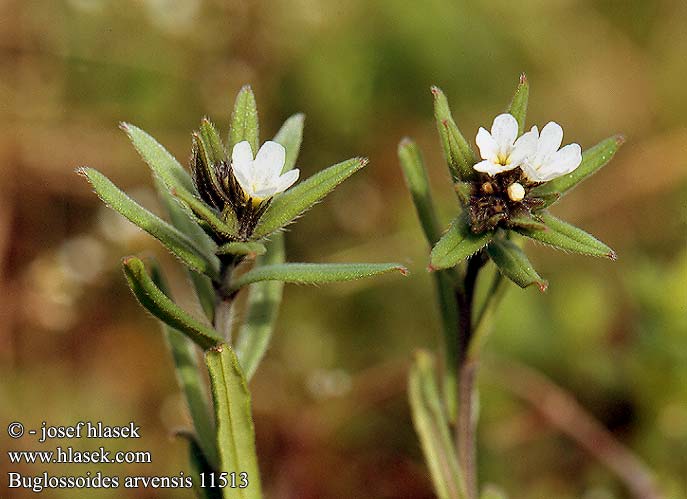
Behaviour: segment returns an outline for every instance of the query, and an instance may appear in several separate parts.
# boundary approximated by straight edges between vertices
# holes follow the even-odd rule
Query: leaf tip
[[[405,266],[399,265],[394,268],[394,269],[401,273],[404,277],[409,275],[409,271]]]
[[[430,90],[435,99],[439,98],[443,93],[441,89],[437,86],[433,85],[430,88]]]
[[[359,168],[365,167],[369,162],[369,158],[365,157],[360,157],[356,158],[359,164]]]
[[[129,123],[125,122],[121,121],[123,122],[119,122],[119,128],[128,134],[130,131],[130,127],[131,125]]]
[[[615,140],[615,141],[618,147],[624,144],[626,140],[626,139],[625,135],[621,134],[618,134],[614,136]]]
[[[528,82],[527,77],[525,72],[523,72],[520,74],[519,81],[520,85],[524,85],[529,83]]]
[[[612,250],[605,255],[605,256],[611,260],[614,261],[616,261],[618,257],[616,252],[613,250]]]
[[[548,281],[544,280],[540,281],[536,281],[535,283],[537,286],[540,292],[542,293],[546,292],[546,291],[548,287]]]

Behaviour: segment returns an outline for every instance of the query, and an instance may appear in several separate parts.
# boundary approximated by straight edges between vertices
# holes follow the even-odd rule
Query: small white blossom
[[[526,193],[524,187],[519,183],[516,182],[507,187],[507,193],[509,197],[512,201],[516,202],[520,201],[524,199]]]
[[[476,142],[483,160],[474,166],[475,170],[494,176],[500,173],[514,169],[521,165],[526,158],[535,151],[537,140],[537,135],[530,131],[517,138],[518,132],[518,122],[511,114],[504,113],[494,119],[490,133],[481,126],[476,137]]]
[[[580,165],[582,158],[580,144],[572,143],[559,149],[562,142],[563,134],[562,128],[556,122],[549,122],[539,134],[536,125],[529,133],[533,133],[537,140],[535,149],[520,166],[527,178],[534,182],[546,182],[572,172]]]
[[[242,141],[235,145],[232,152],[232,166],[234,175],[246,196],[256,202],[269,198],[287,189],[296,182],[299,176],[299,169],[294,169],[282,174],[282,170],[285,162],[285,150],[283,146],[273,141],[268,141],[263,144],[254,159],[252,149],[248,141]]]

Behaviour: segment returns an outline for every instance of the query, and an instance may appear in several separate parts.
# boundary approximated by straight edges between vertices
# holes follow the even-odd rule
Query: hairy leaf
[[[220,344],[222,340],[211,327],[200,322],[178,306],[171,300],[157,287],[148,274],[142,261],[135,257],[127,257],[121,262],[131,290],[141,304],[145,308],[153,315],[171,327],[176,329],[183,333],[205,350]]]
[[[286,120],[276,135],[273,140],[283,146],[286,150],[285,163],[281,173],[291,170],[294,166],[299,154],[302,140],[305,116],[299,113],[292,116]]]
[[[181,189],[172,189],[171,194],[188,206],[198,219],[204,221],[214,233],[224,240],[238,237],[238,221],[233,210],[226,210],[227,217],[224,221],[213,209],[188,191]]]
[[[257,106],[252,89],[248,84],[241,88],[236,98],[231,119],[228,145],[230,154],[236,144],[243,141],[248,141],[250,145],[254,155],[256,155],[259,148],[259,130]]]
[[[546,226],[546,230],[517,230],[522,234],[541,243],[566,251],[597,257],[603,257],[615,260],[617,257],[616,253],[608,246],[583,230],[576,227],[545,212],[538,214]]]
[[[367,159],[361,158],[354,158],[329,167],[301,182],[285,192],[275,197],[267,210],[258,223],[253,233],[254,238],[261,238],[285,226],[319,201],[338,185],[367,164]]]
[[[487,251],[492,260],[496,265],[501,273],[523,289],[535,283],[541,292],[546,290],[548,283],[538,275],[524,252],[515,244],[508,240],[493,239],[487,247]]]
[[[261,255],[266,252],[266,248],[264,244],[257,242],[231,242],[220,246],[217,250],[217,254],[224,255],[224,254],[243,255]]]
[[[480,234],[474,234],[471,230],[469,224],[465,215],[461,213],[451,224],[447,231],[436,244],[432,250],[430,256],[430,270],[446,269],[454,266],[472,255],[482,248],[492,239],[493,235],[492,231]]]
[[[76,171],[87,178],[100,198],[110,207],[141,228],[156,238],[175,255],[187,265],[197,271],[205,274],[212,278],[218,278],[219,263],[216,257],[200,248],[187,236],[134,201],[112,183],[109,179],[99,172],[91,168],[83,167]]]
[[[509,106],[508,112],[515,117],[518,123],[518,135],[522,135],[525,130],[527,107],[528,107],[529,89],[529,84],[524,73],[520,77],[520,81],[515,93]]]
[[[247,473],[249,484],[248,488],[235,488],[227,487],[223,489],[224,499],[258,499],[262,498],[260,476],[256,454],[254,426],[252,417],[250,392],[234,351],[227,345],[220,345],[216,348],[208,351],[205,356],[211,382],[217,421],[217,438],[220,458],[221,470]]]

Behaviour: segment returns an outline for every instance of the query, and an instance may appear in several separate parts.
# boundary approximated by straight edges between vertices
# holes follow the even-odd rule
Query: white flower
[[[559,150],[563,136],[563,129],[556,122],[549,122],[542,130],[540,135],[535,125],[529,133],[533,133],[537,139],[535,149],[520,166],[528,180],[535,182],[545,182],[572,172],[578,167],[582,160],[580,144],[573,143],[565,146]]]
[[[476,137],[476,142],[483,160],[474,166],[475,170],[486,173],[491,176],[514,169],[521,165],[528,155],[534,152],[537,141],[537,135],[530,131],[517,138],[518,132],[518,122],[511,114],[504,113],[495,118],[490,133],[481,126]]]
[[[287,189],[296,182],[299,176],[299,169],[294,169],[282,174],[282,170],[285,162],[285,150],[283,146],[273,141],[267,141],[262,145],[254,159],[252,149],[248,141],[242,141],[235,145],[232,152],[232,166],[234,175],[246,196],[256,202],[269,198]]]

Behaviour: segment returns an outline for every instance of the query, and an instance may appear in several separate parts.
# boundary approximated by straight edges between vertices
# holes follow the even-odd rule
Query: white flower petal
[[[575,170],[580,164],[582,160],[581,147],[576,142],[565,146],[551,156],[550,160],[546,164],[547,169],[556,174],[556,177],[568,174]]]
[[[238,168],[233,166],[233,174],[242,189],[247,196],[252,197],[253,192],[252,183],[253,185],[252,178],[250,175],[250,169],[246,169],[245,167],[239,166]]]
[[[235,169],[241,167],[246,169],[246,170],[250,168],[253,161],[253,153],[249,141],[242,141],[235,145],[232,151],[232,163]]]
[[[501,150],[500,152],[507,152],[503,150],[505,147],[510,148],[513,144],[518,134],[518,122],[511,114],[505,113],[495,117],[491,130],[491,136],[498,145]]]
[[[542,182],[548,179],[542,178],[537,168],[534,167],[532,163],[528,160],[527,160],[521,164],[520,167],[525,175],[530,181],[535,182]]]
[[[510,162],[509,166],[514,168],[521,165],[525,160],[527,158],[536,152],[538,141],[538,131],[536,127],[534,127],[528,132],[524,133],[521,137],[517,139],[513,147],[513,149],[509,157]]]
[[[285,162],[285,148],[279,143],[271,141],[266,141],[259,150],[254,161],[254,165],[261,178],[270,178],[277,177],[280,175]]]
[[[550,122],[545,125],[540,134],[538,147],[537,156],[544,159],[558,150],[562,142],[563,132],[561,126],[554,122]]]
[[[490,176],[494,176],[499,173],[505,172],[517,167],[518,165],[513,166],[509,165],[504,166],[498,163],[495,163],[489,160],[483,160],[472,167],[477,171],[489,174]]]
[[[292,169],[279,177],[276,182],[276,192],[282,192],[286,190],[294,184],[298,179],[300,174],[299,169]]]
[[[476,143],[480,151],[480,156],[484,159],[492,160],[496,160],[498,153],[498,145],[491,135],[487,130],[480,126],[476,138]]]

